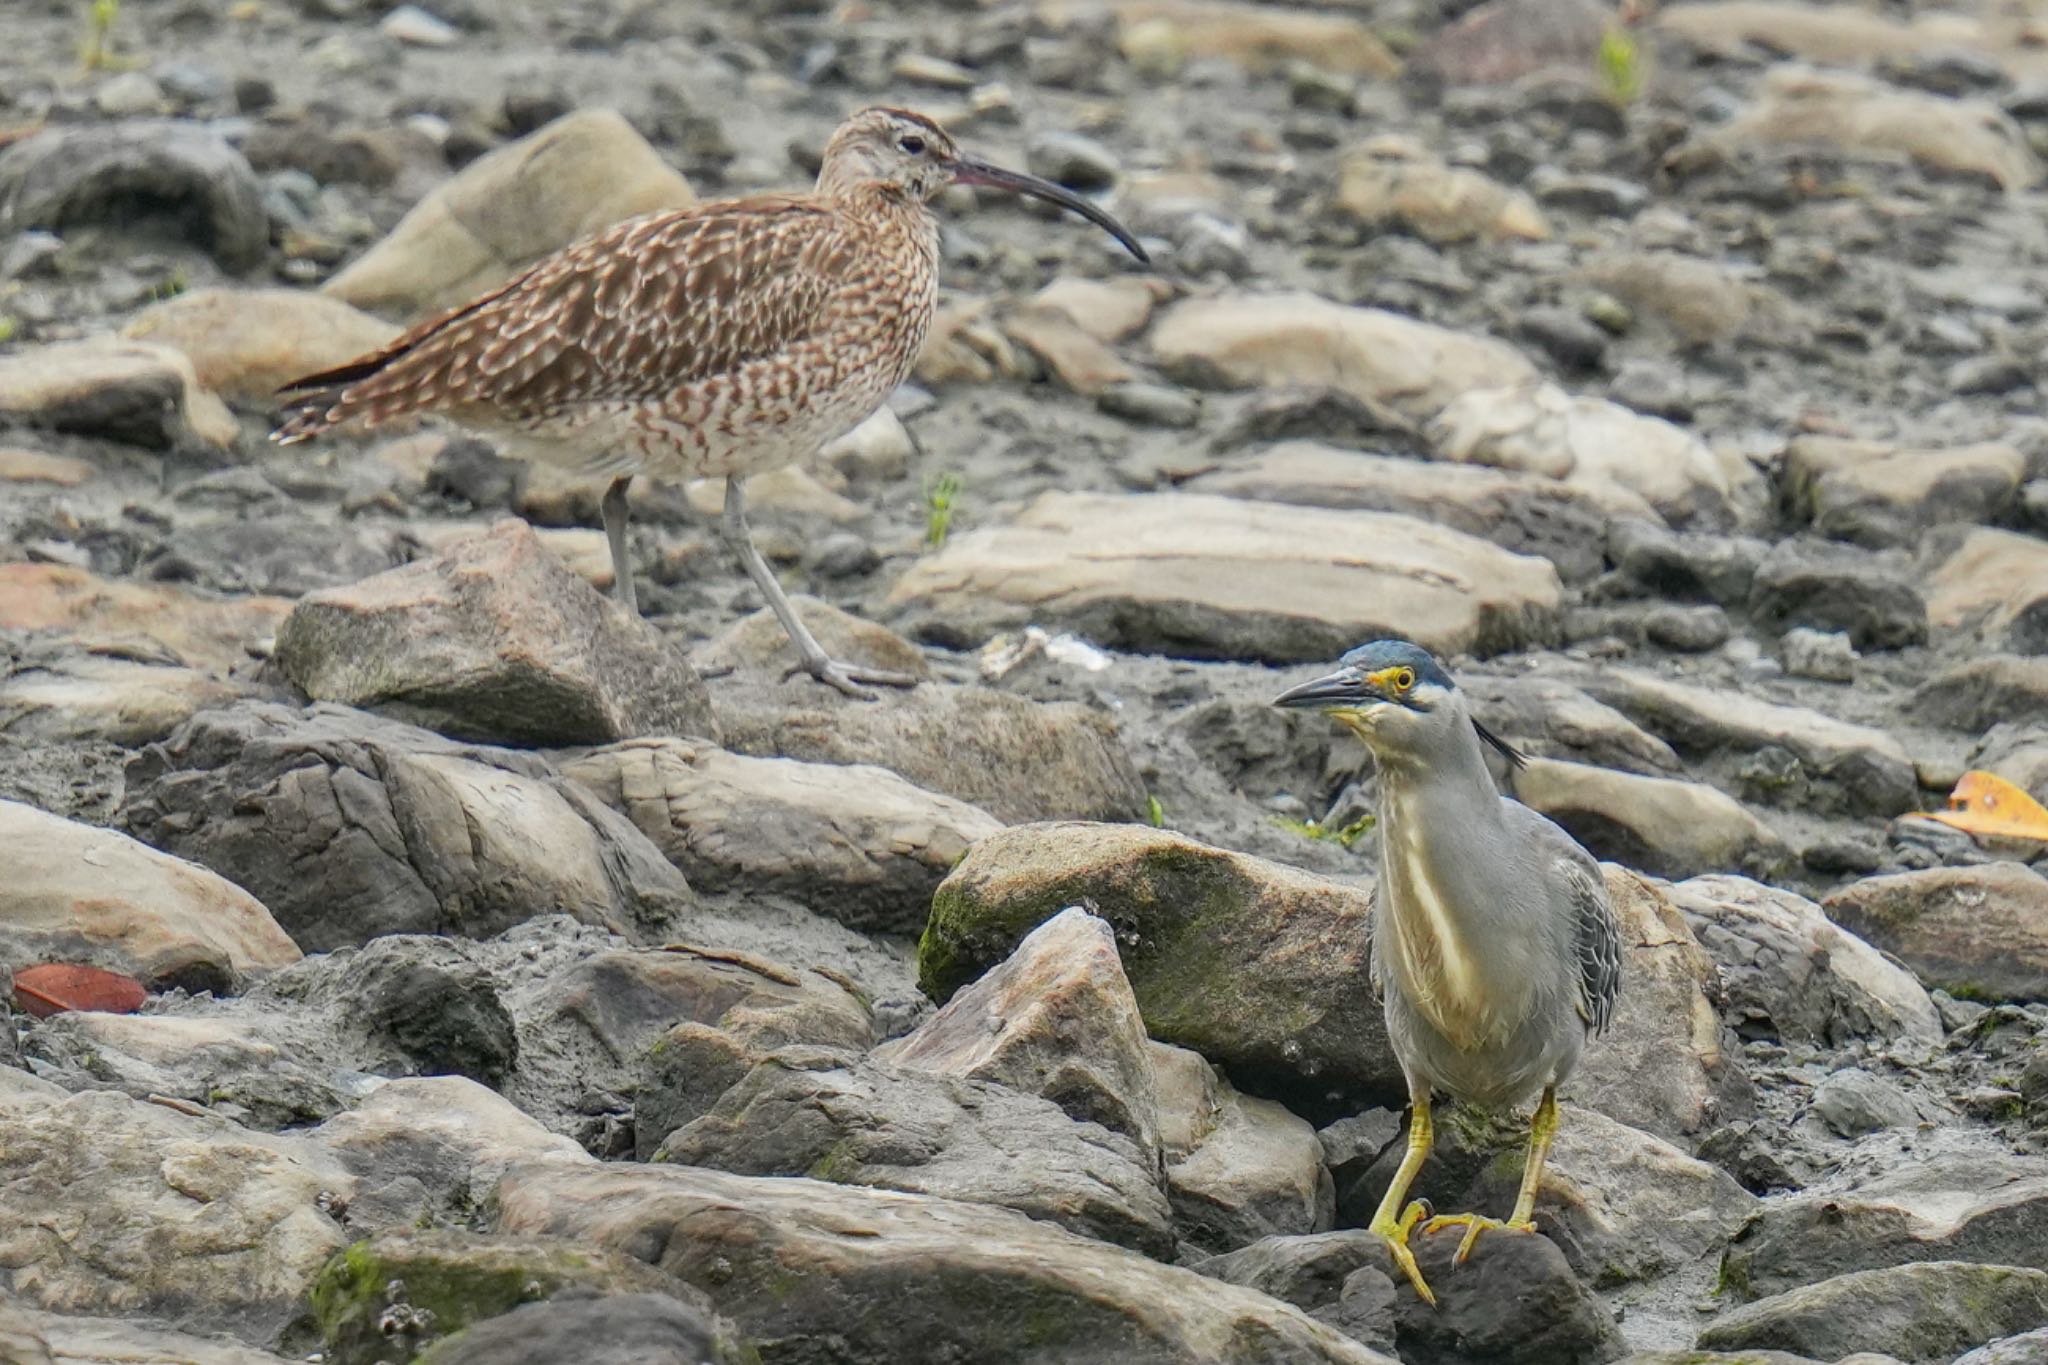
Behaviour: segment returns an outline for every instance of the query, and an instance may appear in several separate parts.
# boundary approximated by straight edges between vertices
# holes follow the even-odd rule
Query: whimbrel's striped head
[[[891,187],[924,203],[934,198],[949,184],[981,185],[1026,194],[1051,202],[1089,219],[1115,237],[1141,262],[1149,264],[1148,256],[1130,232],[1101,208],[1060,186],[1031,175],[1005,169],[965,153],[937,123],[915,111],[876,105],[852,115],[835,132],[824,152],[817,185],[820,194],[835,196],[878,184]]]

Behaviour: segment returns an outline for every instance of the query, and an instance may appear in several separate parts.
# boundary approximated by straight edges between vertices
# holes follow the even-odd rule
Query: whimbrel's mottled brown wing
[[[821,326],[823,306],[850,268],[848,248],[833,214],[817,202],[782,196],[763,196],[630,220],[557,252],[490,294],[419,324],[377,352],[287,385],[288,411],[275,439],[292,443],[352,420],[372,424],[409,414],[479,407],[512,419],[549,417],[588,403],[654,399],[788,349]]]

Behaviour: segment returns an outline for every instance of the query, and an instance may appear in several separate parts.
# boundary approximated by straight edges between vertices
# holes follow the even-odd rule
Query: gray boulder
[[[689,1167],[543,1163],[517,1167],[498,1185],[498,1231],[572,1238],[594,1247],[632,1249],[707,1294],[756,1341],[828,1340],[842,1365],[897,1365],[905,1360],[961,1359],[995,1365],[1064,1359],[1114,1360],[1123,1365],[1391,1365],[1389,1360],[1278,1301],[992,1206],[797,1179],[747,1177]]]
[[[1033,929],[1003,961],[954,997],[913,1032],[876,1050],[878,1059],[902,1066],[991,1081],[1053,1101],[1077,1120],[1095,1122],[1133,1139],[1156,1170],[1160,1146],[1160,1115],[1152,1052],[1140,1008],[1119,961],[1115,936],[1106,920],[1072,906]]]
[[[1818,1190],[1764,1204],[1759,1217],[1731,1245],[1722,1259],[1721,1281],[1734,1295],[1745,1300],[1766,1297],[1853,1272],[1933,1261],[1975,1261],[2011,1265],[2035,1264],[2048,1240],[2048,1159],[1980,1150],[1898,1164],[1845,1188]]]
[[[1913,1365],[1947,1365],[1959,1353],[1998,1338],[2048,1325],[2048,1273],[2038,1269],[1955,1261],[1939,1261],[1844,1274],[1740,1307],[1701,1330],[1697,1344],[1706,1349],[1776,1348],[1830,1361],[1858,1351],[1881,1351]]]
[[[285,930],[307,951],[326,950],[389,933],[434,932],[484,937],[545,913],[562,913],[633,937],[656,932],[693,903],[685,880],[631,824],[579,785],[564,781],[537,755],[458,743],[412,726],[335,706],[316,706],[303,712],[269,703],[245,702],[197,715],[169,739],[138,756],[129,766],[120,818],[139,838],[212,869],[264,900]]]
[[[1092,1123],[1077,1123],[1052,1102],[992,1083],[913,1070],[822,1049],[785,1049],[762,1061],[703,1115],[666,1137],[654,1159],[754,1176],[805,1176],[841,1184],[900,1190],[1011,1208],[1082,1234],[1170,1260],[1176,1241],[1150,1156],[1127,1137]]]
[[[302,597],[279,628],[276,659],[287,677],[313,699],[370,707],[457,737],[522,744],[602,743],[643,734],[715,735],[708,698],[688,660],[646,620],[626,612],[564,566],[524,522],[506,519],[486,533],[456,541],[436,557]]]
[[[572,1359],[582,1365],[743,1365],[759,1358],[751,1347],[714,1316],[676,1295],[671,1285],[652,1292],[557,1300],[523,1305],[434,1346],[420,1358],[420,1365],[552,1365]]]

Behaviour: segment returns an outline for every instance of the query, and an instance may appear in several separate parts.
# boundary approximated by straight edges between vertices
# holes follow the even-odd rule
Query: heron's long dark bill
[[[951,170],[954,182],[969,185],[983,185],[1029,195],[1060,206],[1091,221],[1115,237],[1139,262],[1150,265],[1150,258],[1133,235],[1111,215],[1086,199],[1054,183],[1026,174],[1005,169],[971,156],[961,155],[952,162]]]
[[[1341,671],[1311,680],[1288,690],[1275,699],[1272,704],[1279,707],[1326,709],[1342,707],[1360,707],[1385,699],[1369,681],[1350,671]]]

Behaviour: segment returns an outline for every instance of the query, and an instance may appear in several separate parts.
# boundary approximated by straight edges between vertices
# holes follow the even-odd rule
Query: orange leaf
[[[1920,813],[1920,817],[1941,822],[1973,835],[2026,839],[2048,842],[2048,811],[2021,788],[1989,772],[1973,770],[1965,773],[1951,793],[1947,811]]]
[[[117,1013],[135,1013],[148,996],[141,983],[129,976],[92,967],[66,964],[46,964],[26,969],[14,975],[13,990],[16,1006],[32,1016],[42,1019],[67,1010],[93,1010]]]

